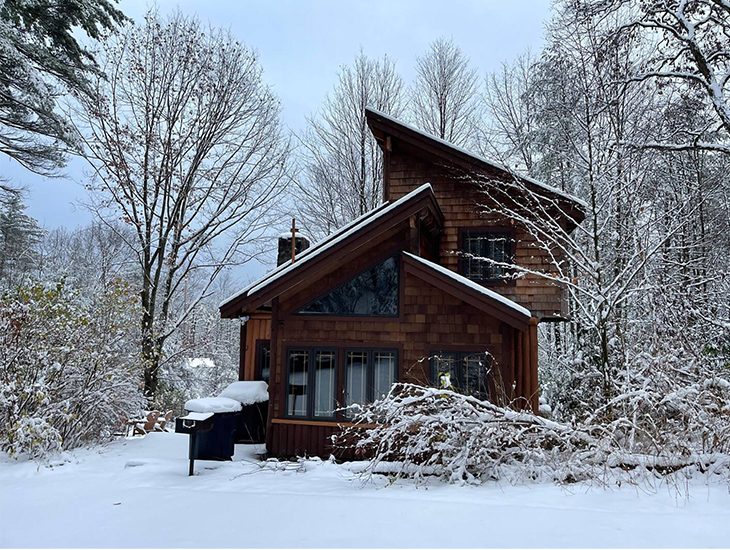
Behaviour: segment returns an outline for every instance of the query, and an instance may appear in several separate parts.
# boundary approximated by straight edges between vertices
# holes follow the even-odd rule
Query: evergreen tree
[[[36,220],[25,213],[26,206],[22,201],[20,193],[16,191],[5,191],[2,211],[0,211],[0,284],[11,286],[26,275],[34,267],[38,254],[38,245],[43,233]]]
[[[97,69],[90,51],[80,45],[72,33],[73,29],[82,29],[91,39],[97,39],[106,31],[114,29],[126,18],[109,0],[0,0],[0,150],[27,168],[38,173],[49,174],[64,164],[64,150],[75,145],[74,134],[65,116],[56,109],[56,98],[66,92],[86,93],[88,89],[87,76]]]

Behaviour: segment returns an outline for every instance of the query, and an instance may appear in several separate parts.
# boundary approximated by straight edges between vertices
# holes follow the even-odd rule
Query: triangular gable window
[[[357,316],[398,316],[399,286],[399,273],[398,264],[395,255],[371,267],[324,295],[305,306],[296,313],[301,314]]]

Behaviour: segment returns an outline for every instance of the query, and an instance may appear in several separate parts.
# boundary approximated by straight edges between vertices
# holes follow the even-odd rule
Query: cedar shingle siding
[[[476,204],[488,200],[472,179],[477,170],[491,179],[512,177],[482,159],[470,160],[469,154],[421,134],[395,120],[368,111],[368,122],[384,153],[384,190],[390,205],[365,219],[333,246],[316,243],[293,267],[250,290],[243,292],[220,305],[223,317],[251,316],[242,332],[241,379],[255,378],[256,341],[271,339],[270,406],[266,449],[276,456],[311,455],[327,456],[332,452],[330,438],[345,419],[341,412],[331,421],[291,419],[285,415],[288,348],[299,347],[338,349],[336,400],[344,402],[345,349],[397,349],[397,380],[425,385],[432,384],[430,354],[436,351],[489,352],[494,361],[489,379],[489,397],[501,404],[536,409],[538,401],[537,350],[537,324],[539,320],[566,318],[564,289],[538,276],[527,276],[508,281],[486,282],[482,285],[524,307],[527,311],[443,269],[460,272],[459,250],[464,229],[510,233],[514,263],[541,272],[549,267],[548,256],[520,226],[507,219],[478,213]],[[400,277],[398,316],[374,317],[296,314],[302,307],[393,254],[398,258]],[[583,220],[579,201],[561,197],[575,214],[564,223],[573,226]]]
[[[390,156],[390,200],[396,200],[424,183],[430,183],[445,217],[445,221],[439,244],[439,263],[455,271],[459,270],[459,257],[454,253],[460,249],[459,228],[511,227],[514,231],[516,264],[538,271],[543,271],[551,267],[547,251],[535,246],[535,240],[518,226],[513,226],[508,219],[482,215],[477,212],[477,204],[486,202],[486,196],[479,191],[476,184],[456,178],[443,167],[427,162],[410,155],[394,151]],[[536,275],[527,275],[516,280],[513,286],[501,284],[486,285],[529,309],[539,318],[566,318],[568,314],[565,308],[564,290],[555,284]]]

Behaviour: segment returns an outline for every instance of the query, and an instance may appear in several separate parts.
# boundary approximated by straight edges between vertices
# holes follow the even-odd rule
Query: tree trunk
[[[144,366],[144,393],[147,398],[151,400],[155,399],[158,388],[159,369],[162,353],[162,346],[158,339],[155,338],[150,334],[143,336],[142,345],[142,358]]]

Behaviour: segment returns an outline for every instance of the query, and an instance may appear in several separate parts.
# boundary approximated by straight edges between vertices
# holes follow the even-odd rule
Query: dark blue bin
[[[190,458],[197,460],[210,460],[227,461],[231,460],[234,453],[235,434],[238,412],[230,412],[228,413],[214,413],[212,420],[212,426],[210,430],[197,433],[195,437],[191,437],[190,446]]]

